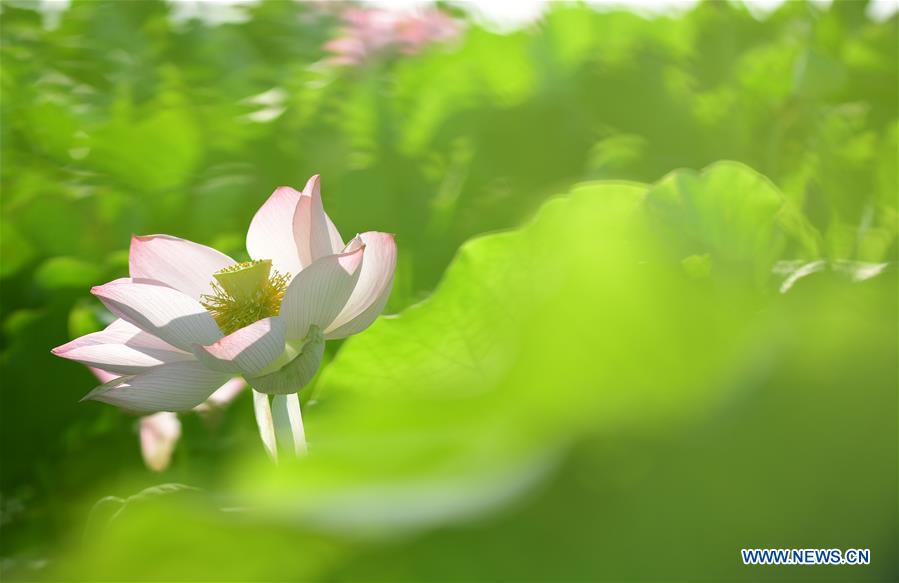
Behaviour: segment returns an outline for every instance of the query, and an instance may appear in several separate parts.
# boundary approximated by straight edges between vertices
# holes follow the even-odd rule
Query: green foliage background
[[[2,351],[0,553],[4,578],[55,580],[760,580],[892,581],[899,578],[897,494],[897,17],[873,23],[862,1],[835,2],[828,10],[792,1],[761,21],[739,4],[707,2],[680,16],[654,18],[559,3],[536,24],[502,35],[469,22],[461,38],[414,55],[381,54],[354,68],[329,65],[321,45],[338,33],[337,13],[283,0],[250,5],[241,24],[172,23],[167,3],[74,1],[54,29],[45,28],[33,3],[2,3],[2,224],[0,228]],[[321,172],[326,208],[345,236],[370,229],[397,233],[400,263],[386,318],[344,344],[329,345],[328,364],[303,399],[312,455],[297,466],[271,467],[258,444],[248,394],[210,421],[188,414],[172,466],[161,477],[142,468],[133,418],[105,405],[77,402],[95,383],[88,370],[50,356],[49,348],[101,327],[103,313],[89,286],[126,274],[129,235],[168,232],[242,257],[244,232],[255,210],[278,184],[299,186]],[[872,548],[869,567],[743,567],[738,560],[740,547]],[[166,481],[198,488],[161,488],[131,500],[118,515],[93,502],[106,495],[124,498]],[[253,115],[272,107],[251,97],[283,89],[283,112],[267,122]],[[823,268],[779,293],[786,275],[816,260]],[[860,282],[865,266],[886,263],[881,274]]]

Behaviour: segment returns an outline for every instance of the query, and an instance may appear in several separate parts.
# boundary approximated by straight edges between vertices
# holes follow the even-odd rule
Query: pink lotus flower
[[[342,15],[344,23],[339,36],[327,42],[323,48],[334,55],[329,59],[333,64],[358,65],[374,55],[392,50],[396,50],[405,54],[413,54],[419,52],[428,44],[450,40],[459,35],[460,27],[456,20],[443,12],[431,9],[417,12],[404,12],[389,10],[351,8],[344,11]]]
[[[288,187],[277,188],[252,219],[247,236],[247,249],[252,261],[240,263],[209,247],[167,235],[133,237],[129,259],[130,276],[91,289],[118,319],[103,331],[89,334],[52,350],[54,354],[118,376],[90,392],[84,399],[102,401],[134,412],[184,411],[201,405],[232,378],[241,376],[253,387],[257,421],[264,444],[271,455],[276,456],[277,443],[298,453],[306,449],[297,393],[317,372],[326,340],[345,337],[365,330],[382,311],[390,292],[396,260],[396,247],[392,234],[369,232],[358,235],[346,244],[322,207],[318,176],[311,177],[302,193]]]
[[[168,467],[175,447],[181,435],[181,424],[176,414],[171,412],[161,412],[141,418],[139,432],[142,456],[147,467],[154,471],[160,472]]]

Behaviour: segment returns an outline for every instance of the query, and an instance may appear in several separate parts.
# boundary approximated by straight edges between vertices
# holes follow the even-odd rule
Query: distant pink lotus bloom
[[[344,24],[338,37],[326,43],[323,47],[334,55],[328,60],[334,64],[359,65],[372,56],[393,50],[406,54],[415,54],[429,44],[448,41],[457,37],[461,30],[459,23],[444,12],[432,9],[416,12],[402,12],[373,9],[352,8],[345,10],[342,14]]]
[[[297,392],[313,378],[322,358],[325,340],[345,337],[365,330],[382,311],[391,290],[397,252],[393,235],[377,232],[361,233],[346,244],[322,207],[318,175],[311,177],[302,193],[286,186],[277,189],[253,217],[247,235],[247,249],[252,261],[240,263],[209,247],[167,235],[133,237],[129,258],[130,276],[91,289],[118,319],[103,331],[86,335],[54,349],[53,353],[115,376],[84,397],[142,413],[188,410],[203,405],[233,378],[244,378],[254,389],[254,405],[262,439],[269,453],[275,457],[278,443],[298,453],[306,449]]]
[[[175,447],[181,435],[181,424],[176,414],[171,412],[161,412],[142,417],[140,422],[139,433],[142,456],[147,467],[154,471],[160,472],[168,467]]]

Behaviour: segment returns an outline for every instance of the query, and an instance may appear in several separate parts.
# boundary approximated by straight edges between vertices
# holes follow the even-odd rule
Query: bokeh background
[[[897,17],[884,2],[782,3],[688,2],[673,12],[561,2],[536,7],[528,19],[496,20],[475,4],[445,3],[408,7],[281,1],[214,3],[76,0],[64,5],[10,0],[0,3],[2,122],[0,497],[0,567],[4,580],[328,580],[332,581],[669,580],[896,581],[899,577],[897,490]],[[78,403],[97,381],[79,365],[50,356],[50,348],[102,327],[109,319],[89,287],[126,274],[129,236],[164,232],[207,244],[241,258],[247,224],[260,203],[279,185],[299,186],[320,172],[325,206],[345,237],[366,229],[396,232],[400,258],[388,315],[362,335],[328,347],[327,365],[302,395],[311,455],[297,464],[270,465],[256,435],[249,393],[209,412],[181,414],[182,436],[165,471],[145,468],[138,443],[138,419],[100,403]],[[865,567],[744,567],[738,553],[743,547],[871,548],[872,564]]]

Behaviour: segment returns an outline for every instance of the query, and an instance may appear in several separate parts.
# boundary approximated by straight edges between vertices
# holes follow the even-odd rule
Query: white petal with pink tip
[[[178,348],[189,351],[194,344],[209,344],[221,338],[222,334],[214,320],[198,301],[176,290],[165,286],[124,279],[91,289],[92,293],[99,297],[106,307],[117,316],[147,332]]]
[[[200,405],[196,410],[203,411],[216,407],[220,408],[228,405],[246,388],[247,384],[243,378],[232,378],[227,382],[216,390],[207,400],[204,404]]]
[[[295,242],[301,265],[305,267],[310,265],[316,260],[325,256],[340,253],[344,245],[337,230],[324,210],[320,192],[320,177],[316,175],[309,179],[297,204],[293,217],[293,229]]]
[[[119,375],[126,374],[136,374],[152,367],[171,362],[194,360],[192,355],[175,348],[121,320],[117,320],[104,330],[83,336],[50,351],[55,355]]]
[[[150,236],[136,236],[132,238],[129,256],[129,268],[131,278],[141,278],[159,281],[197,300],[204,294],[212,294],[212,274],[236,262],[230,257],[210,247],[168,235],[152,235]]]
[[[140,440],[142,456],[147,467],[156,472],[160,472],[166,469],[170,462],[175,446],[181,435],[181,424],[175,413],[167,412],[161,412],[149,416],[143,417],[140,422]]]
[[[315,325],[322,329],[326,328],[342,310],[350,296],[358,280],[365,249],[362,245],[355,250],[345,254],[332,255],[321,258],[299,273],[289,286],[283,298],[280,315],[284,318],[287,326],[286,335],[287,340],[303,339],[307,334],[310,326]]]
[[[390,234],[377,232],[366,232],[357,237],[365,246],[365,253],[358,281],[344,308],[325,331],[326,339],[342,338],[360,332],[369,326],[382,311],[391,291],[396,262],[397,251],[394,236]]]
[[[196,360],[165,364],[151,369],[138,375],[121,377],[98,387],[86,396],[83,400],[97,400],[137,412],[180,411],[191,409],[204,401],[230,378],[228,374],[210,370]]]
[[[120,374],[136,374],[156,366],[167,363],[194,360],[193,356],[180,351],[176,353],[151,349],[139,350],[123,344],[94,344],[75,348],[58,350],[53,354],[93,367]]]
[[[194,346],[194,352],[199,360],[211,369],[229,373],[254,376],[264,369],[283,352],[285,344],[285,324],[282,318],[277,316],[263,319],[238,330],[208,346]]]
[[[302,193],[290,187],[279,187],[271,195],[253,217],[247,233],[246,246],[250,257],[254,259],[271,259],[274,269],[283,274],[296,275],[302,267],[294,238],[293,217]]]
[[[179,352],[180,350],[147,332],[120,318],[117,318],[102,331],[105,340],[110,343],[116,342],[125,344],[139,348],[152,348]],[[126,279],[116,281],[124,282],[129,281]]]

